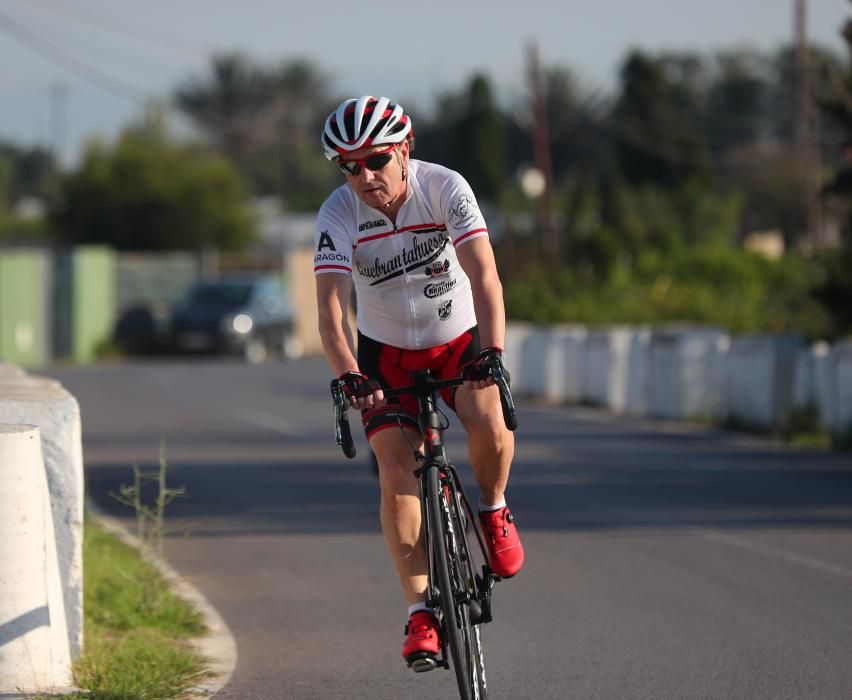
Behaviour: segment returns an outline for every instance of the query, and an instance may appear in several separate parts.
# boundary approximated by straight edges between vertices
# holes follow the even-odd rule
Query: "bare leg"
[[[505,427],[497,386],[493,386],[480,390],[473,390],[461,385],[456,393],[456,406],[458,415],[468,434],[469,458],[481,492],[481,499],[484,505],[492,505],[500,502],[506,489],[512,460],[514,455],[514,434]]]
[[[381,521],[384,537],[398,573],[406,601],[409,605],[425,600],[427,584],[427,561],[422,539],[421,510],[417,480],[413,473],[417,467],[411,443],[420,447],[419,432],[407,431],[408,438],[397,428],[387,428],[374,434],[370,442],[378,460],[381,491]]]

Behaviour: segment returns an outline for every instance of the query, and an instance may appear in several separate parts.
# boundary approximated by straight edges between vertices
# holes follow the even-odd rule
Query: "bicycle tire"
[[[477,598],[477,585],[473,559],[467,533],[467,517],[462,507],[455,478],[449,479],[452,502],[449,509],[454,524],[453,532],[458,534],[454,539],[456,551],[455,556],[451,557],[457,583],[460,588],[466,591],[459,605],[457,614],[460,619],[467,666],[467,671],[471,697],[475,700],[487,700],[487,683],[484,653],[481,636],[481,624],[474,621],[475,614],[470,601],[477,600],[478,615],[482,615]]]
[[[474,700],[468,676],[468,662],[465,652],[465,647],[459,622],[458,609],[452,575],[454,553],[451,554],[447,543],[451,536],[450,523],[444,505],[443,489],[439,469],[431,466],[428,470],[426,482],[427,514],[429,521],[430,545],[432,552],[435,570],[435,579],[433,583],[438,592],[437,606],[440,610],[441,614],[443,640],[449,649],[461,699],[466,700]]]

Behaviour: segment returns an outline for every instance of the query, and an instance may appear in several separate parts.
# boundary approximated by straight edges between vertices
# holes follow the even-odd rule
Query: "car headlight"
[[[251,332],[253,328],[253,319],[247,314],[243,313],[227,316],[223,321],[222,325],[225,330],[240,335],[245,335]]]

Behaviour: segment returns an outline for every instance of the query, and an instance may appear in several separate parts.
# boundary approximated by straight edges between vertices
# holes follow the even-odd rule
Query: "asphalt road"
[[[484,628],[491,698],[500,699],[852,698],[852,458],[848,455],[789,450],[770,443],[681,426],[610,417],[590,409],[552,408],[521,401],[516,461],[508,495],[527,548],[528,565],[515,579],[497,585],[494,622]],[[244,700],[421,699],[454,698],[454,680],[448,671],[412,675],[399,657],[406,610],[379,530],[377,485],[363,454],[348,462],[333,443],[327,369],[320,360],[258,366],[200,360],[153,362],[50,369],[81,402],[88,492],[104,510],[130,520],[130,513],[107,494],[132,479],[131,464],[155,466],[163,439],[172,486],[186,485],[188,495],[168,506],[167,559],[215,604],[235,635],[239,656],[235,676],[219,696]],[[448,451],[463,465],[464,450],[456,432]]]

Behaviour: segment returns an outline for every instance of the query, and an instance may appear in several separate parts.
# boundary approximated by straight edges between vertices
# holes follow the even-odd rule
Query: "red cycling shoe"
[[[493,572],[502,578],[511,578],[522,568],[525,558],[524,551],[514,521],[514,517],[506,506],[494,511],[480,511],[479,515],[489,555],[489,564]]]
[[[416,672],[421,672],[431,670],[437,666],[437,659],[440,648],[440,627],[437,619],[431,611],[424,610],[413,613],[410,617],[405,629],[406,638],[402,650],[402,655],[410,667]]]

